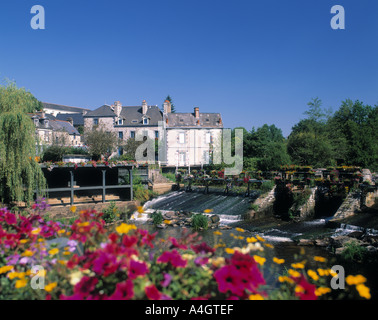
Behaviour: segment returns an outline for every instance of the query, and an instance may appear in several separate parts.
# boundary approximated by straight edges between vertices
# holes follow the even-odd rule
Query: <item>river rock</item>
[[[328,239],[316,239],[315,241],[315,245],[319,247],[325,247],[329,245],[329,241],[326,240]]]
[[[309,239],[300,239],[298,243],[298,245],[303,246],[313,246],[315,244],[313,240]]]
[[[348,237],[350,237],[354,238],[359,239],[363,236],[364,232],[362,231],[357,230],[355,231],[354,231],[348,234]]]
[[[155,226],[160,229],[164,229],[168,227],[167,226],[166,224],[159,224]]]
[[[213,224],[220,222],[220,219],[218,215],[212,215],[210,218],[211,223],[215,223]]]

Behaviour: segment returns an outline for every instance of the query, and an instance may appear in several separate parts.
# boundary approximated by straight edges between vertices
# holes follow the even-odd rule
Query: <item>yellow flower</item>
[[[71,252],[69,251],[65,251],[64,250],[63,255],[67,255],[66,256],[71,254]]]
[[[229,254],[234,254],[235,250],[231,248],[225,248],[225,252]]]
[[[253,294],[249,296],[249,300],[264,300],[264,298],[259,294]]]
[[[243,240],[245,238],[242,236],[237,236],[236,238],[240,240]]]
[[[298,271],[291,269],[289,269],[288,272],[291,276],[296,277],[296,278],[301,276],[301,275]]]
[[[26,239],[21,239],[19,242],[22,244],[24,244],[28,242],[30,240]]]
[[[144,210],[142,206],[137,206],[137,209],[138,213],[141,213],[139,214],[144,213]]]
[[[76,206],[71,206],[70,209],[71,212],[74,213],[76,212],[77,208]]]
[[[0,268],[0,274],[2,274],[12,270],[14,267],[12,266],[4,266]]]
[[[209,213],[213,212],[213,209],[206,209],[205,208],[204,213]]]
[[[17,272],[11,272],[7,274],[7,277],[12,280],[15,278],[18,278],[18,274],[20,273]]]
[[[320,296],[325,294],[331,292],[331,289],[327,287],[320,287],[315,290],[315,294],[316,296]]]
[[[219,231],[214,231],[214,233],[213,231],[214,235],[221,235],[223,234]]]
[[[320,276],[326,276],[330,275],[330,274],[329,270],[325,269],[318,268],[317,271]]]
[[[247,243],[254,243],[258,241],[255,237],[249,237],[245,240],[247,240]]]
[[[357,290],[360,296],[364,298],[369,299],[371,298],[370,289],[363,284],[358,284],[356,287]]]
[[[347,279],[345,279],[348,285],[357,285],[362,284],[368,280],[363,276],[361,275],[352,276],[354,275],[350,275],[345,278]]]
[[[66,260],[57,260],[58,263],[64,266],[68,263],[67,262]]]
[[[21,256],[30,257],[34,255],[34,252],[30,250],[25,250],[21,255]]]
[[[284,259],[280,259],[275,257],[273,258],[273,262],[275,262],[277,264],[282,264],[286,261]]]
[[[75,285],[80,282],[81,278],[83,277],[83,273],[80,271],[76,271],[78,272],[74,272],[69,275],[70,280],[70,284],[74,286]]]
[[[225,263],[225,258],[223,257],[218,257],[214,259],[210,259],[210,261],[214,266],[218,268],[219,267],[224,265]]]
[[[17,280],[15,286],[17,289],[20,288],[25,287],[27,284],[27,280],[25,279],[19,279],[21,280]]]
[[[266,247],[270,248],[274,248],[275,247],[271,244],[267,243],[263,245],[267,246]]]
[[[88,221],[84,222],[78,223],[78,227],[84,227],[89,226],[90,222]]]
[[[266,258],[258,256],[259,255],[254,255],[253,257],[257,263],[261,265],[261,266],[265,263],[266,259]]]
[[[236,227],[238,228],[235,228],[236,231],[244,233],[246,231],[244,229],[240,228]]]
[[[171,224],[171,221],[169,220],[164,220],[163,223],[167,224]]]
[[[56,255],[59,251],[59,249],[57,248],[55,248],[50,250],[47,252],[51,255]]]
[[[283,282],[294,283],[294,280],[286,276],[279,276],[278,280],[282,283]]]
[[[263,242],[265,242],[265,239],[258,235],[256,235],[257,240]]]
[[[42,228],[35,228],[37,229],[33,229],[31,232],[31,234],[36,235],[38,235],[40,233],[41,229]]]
[[[51,283],[45,286],[45,291],[50,292],[58,285],[56,284],[58,283],[55,282]]]
[[[317,271],[312,270],[308,270],[307,273],[309,276],[310,277],[315,281],[318,281],[319,279],[319,277],[317,273],[315,272]]]
[[[58,234],[62,234],[66,232],[66,230],[64,229],[60,229],[59,231],[58,229]]]
[[[324,262],[327,260],[323,257],[319,256],[314,256],[314,260],[320,262]]]
[[[126,234],[131,230],[135,230],[138,228],[135,225],[122,223],[122,224],[117,227],[116,228],[117,233],[122,234]]]
[[[292,267],[296,269],[304,269],[305,267],[303,263],[294,263],[290,265],[292,266]]]

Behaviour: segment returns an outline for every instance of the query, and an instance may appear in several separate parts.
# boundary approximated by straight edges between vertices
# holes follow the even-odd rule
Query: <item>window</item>
[[[210,162],[210,153],[207,149],[205,152],[204,150],[203,157],[203,164],[209,164]]]
[[[211,133],[209,132],[207,132],[205,136],[205,142],[206,144],[210,144],[212,140],[211,137]]]
[[[123,125],[123,119],[119,119],[118,121],[118,125]]]
[[[119,139],[123,140],[123,132],[121,131],[118,133]]]
[[[186,164],[186,156],[185,152],[179,152],[178,157],[179,155],[179,165],[182,166]]]
[[[135,131],[131,131],[130,134],[130,138],[135,138]]]
[[[93,119],[93,124],[96,125],[100,124],[99,123],[99,120],[96,118]]]
[[[158,139],[159,137],[159,131],[155,131],[155,138]]]
[[[149,124],[149,119],[147,118],[143,118],[143,124],[145,125]]]
[[[184,144],[185,142],[185,133],[184,132],[180,132],[179,135],[179,142],[180,144]]]

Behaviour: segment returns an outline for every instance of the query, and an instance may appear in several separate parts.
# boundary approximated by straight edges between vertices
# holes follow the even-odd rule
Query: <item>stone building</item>
[[[80,133],[69,122],[65,121],[57,120],[53,115],[42,112],[34,112],[36,113],[29,114],[35,126],[37,139],[40,146],[48,146],[54,144],[62,145],[67,146],[73,146],[78,147],[83,146]]]
[[[223,125],[222,118],[220,113],[200,113],[199,108],[195,107],[193,113],[171,113],[169,100],[164,103],[164,111],[163,116],[165,125],[166,139],[166,157],[162,164],[169,166],[183,167],[196,166],[202,166],[210,163],[212,158],[212,152],[215,148],[220,147]]]

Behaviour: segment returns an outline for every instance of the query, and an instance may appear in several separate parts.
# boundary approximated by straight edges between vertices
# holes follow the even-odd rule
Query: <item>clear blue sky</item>
[[[322,99],[324,107],[338,108],[342,100],[349,98],[373,105],[378,103],[378,0],[372,0],[243,0],[225,1],[201,0],[88,1],[80,0],[2,0],[0,6],[0,78],[6,77],[16,81],[17,85],[30,91],[41,101],[96,109],[103,104],[119,100],[124,105],[140,105],[144,98],[148,103],[161,105],[167,94],[171,95],[179,112],[192,112],[195,105],[203,112],[222,112],[225,127],[244,126],[247,130],[265,124],[275,124],[288,136],[292,126],[301,119],[310,99],[316,97]],[[334,30],[330,28],[331,7],[338,4],[345,6],[346,30]],[[33,30],[30,26],[31,6],[44,5],[46,17],[46,30]]]

